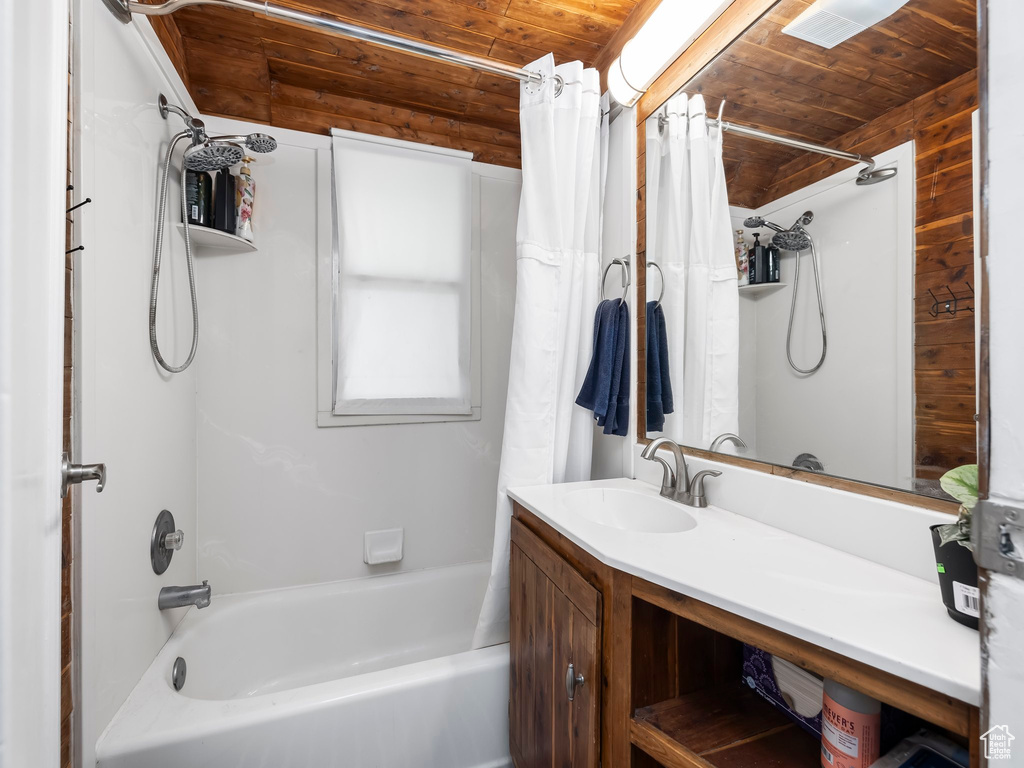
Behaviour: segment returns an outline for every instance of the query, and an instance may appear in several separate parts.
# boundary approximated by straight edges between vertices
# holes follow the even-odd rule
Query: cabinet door
[[[517,521],[513,520],[510,572],[510,749],[517,768],[596,768],[599,763],[598,747],[600,686],[599,658],[600,594],[551,549]],[[582,684],[573,680],[582,675]]]

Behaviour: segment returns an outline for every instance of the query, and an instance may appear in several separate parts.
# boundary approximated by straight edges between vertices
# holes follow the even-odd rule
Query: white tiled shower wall
[[[474,164],[479,181],[480,298],[482,342],[482,418],[478,421],[427,424],[317,428],[317,148],[330,148],[329,137],[273,129],[280,147],[251,166],[257,185],[254,219],[257,253],[200,257],[198,265],[203,329],[198,378],[199,573],[221,593],[316,583],[400,570],[490,559],[510,348],[515,279],[515,233],[520,187],[518,171]],[[401,563],[367,567],[362,561],[363,531],[404,527],[405,553]],[[258,125],[208,118],[210,131],[235,133],[267,129]]]

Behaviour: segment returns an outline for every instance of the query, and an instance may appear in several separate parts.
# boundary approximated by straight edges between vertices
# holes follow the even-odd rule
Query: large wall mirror
[[[815,5],[804,0],[780,0],[647,118],[639,136],[641,199],[646,200],[637,281],[641,288],[640,423],[642,437],[669,436],[684,446],[943,499],[937,479],[950,468],[976,461],[977,330],[974,231],[977,82],[976,14],[973,0],[908,0],[898,11],[868,27],[828,28],[814,22]],[[875,166],[841,157],[843,152],[872,158]],[[839,156],[810,151],[815,147],[839,150]]]

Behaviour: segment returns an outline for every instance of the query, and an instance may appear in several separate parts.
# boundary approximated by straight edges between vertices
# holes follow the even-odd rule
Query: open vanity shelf
[[[814,767],[819,755],[818,742],[740,682],[736,682],[694,692],[636,710],[631,725],[631,741],[637,747],[666,766],[717,766],[721,767],[774,766]]]
[[[631,661],[632,714],[629,733],[634,750],[633,766],[665,766],[669,768],[817,768],[820,764],[820,741],[760,697],[743,680],[744,643],[754,646],[825,678],[830,678],[882,700],[883,711],[894,714],[883,738],[883,752],[923,726],[966,744],[977,719],[969,706],[911,682],[634,577],[633,586]]]

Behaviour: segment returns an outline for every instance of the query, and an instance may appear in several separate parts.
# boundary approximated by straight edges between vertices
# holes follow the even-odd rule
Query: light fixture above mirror
[[[635,36],[624,45],[620,54],[609,66],[607,75],[609,89],[613,98],[624,106],[633,106],[659,75],[731,5],[731,0],[664,0],[644,23]]]

